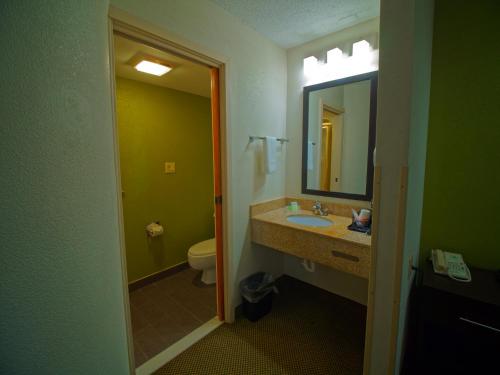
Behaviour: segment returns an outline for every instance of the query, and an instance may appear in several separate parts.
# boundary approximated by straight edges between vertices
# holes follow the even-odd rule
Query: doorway
[[[122,259],[129,326],[128,338],[133,368],[141,365],[214,317],[224,322],[225,313],[222,203],[223,177],[221,152],[223,146],[220,116],[220,73],[224,65],[198,54],[184,53],[177,48],[169,49],[167,40],[163,45],[158,37],[153,43],[150,35],[113,21],[112,36],[112,64],[114,68],[115,136],[118,182],[121,192],[119,199],[122,240]],[[143,61],[156,63],[168,71],[162,75],[148,74],[136,66]]]
[[[320,111],[321,127],[321,132],[320,137],[321,141],[320,158],[320,190],[329,191],[343,191],[341,186],[342,180],[341,174],[342,146],[343,114],[345,110],[334,108],[320,102],[321,107]]]

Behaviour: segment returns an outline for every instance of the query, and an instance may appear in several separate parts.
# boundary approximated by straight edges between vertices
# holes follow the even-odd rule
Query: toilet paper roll
[[[153,222],[146,226],[146,232],[149,237],[156,237],[162,235],[164,231],[164,228],[158,223]]]

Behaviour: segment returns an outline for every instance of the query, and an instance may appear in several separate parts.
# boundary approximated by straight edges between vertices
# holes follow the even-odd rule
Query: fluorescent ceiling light
[[[135,65],[135,69],[141,72],[154,75],[157,76],[161,76],[165,74],[171,70],[172,68],[168,66],[150,61],[146,60],[142,60],[142,61]]]

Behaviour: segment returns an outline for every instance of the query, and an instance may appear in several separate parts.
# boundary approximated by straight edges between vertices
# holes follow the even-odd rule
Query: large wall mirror
[[[377,82],[377,71],[305,87],[303,93],[303,147],[302,170],[302,193],[307,194],[329,196],[360,200],[371,200],[373,183],[373,153],[375,145]]]

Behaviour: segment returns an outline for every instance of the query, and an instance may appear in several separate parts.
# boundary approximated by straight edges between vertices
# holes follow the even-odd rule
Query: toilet
[[[216,283],[216,242],[215,238],[207,240],[195,244],[189,248],[188,253],[188,262],[190,266],[194,269],[203,271],[201,278],[202,282],[208,285]]]

